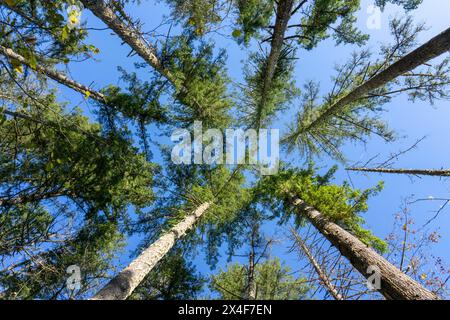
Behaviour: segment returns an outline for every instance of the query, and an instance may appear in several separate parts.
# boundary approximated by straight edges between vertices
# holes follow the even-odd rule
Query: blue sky
[[[416,149],[403,156],[396,162],[395,167],[404,168],[448,168],[450,161],[450,147],[449,143],[450,131],[450,101],[439,101],[433,106],[425,102],[412,103],[404,97],[397,97],[385,106],[388,111],[382,116],[401,138],[396,142],[388,144],[379,139],[372,139],[366,146],[358,145],[347,145],[343,150],[350,163],[358,161],[364,162],[379,153],[379,160],[387,159],[389,155],[412,145],[416,140],[426,136]],[[385,181],[385,188],[380,195],[370,200],[370,209],[364,216],[367,221],[367,226],[377,235],[383,238],[392,230],[393,214],[399,211],[403,200],[407,198],[448,197],[450,184],[446,181],[431,177],[415,178],[404,176],[352,173],[348,174],[341,165],[335,179],[338,184],[350,177],[354,187],[363,189],[374,186],[381,180]],[[137,57],[126,58],[130,50],[128,46],[121,44],[121,40],[109,31],[91,31],[89,41],[101,49],[95,60],[70,65],[70,73],[74,79],[88,85],[92,83],[94,88],[99,89],[109,84],[117,84],[119,78],[118,65],[130,71],[134,70],[133,63],[141,60]],[[334,41],[328,39],[312,51],[299,50],[295,74],[296,84],[301,85],[309,80],[320,81],[322,89],[326,91],[329,87],[334,64],[345,62],[350,52],[358,49],[353,46],[335,46]],[[425,22],[429,29],[419,36],[419,42],[422,43],[449,27],[450,0],[426,0],[419,8],[411,13],[416,22]],[[367,46],[377,51],[381,43],[390,41],[388,25],[389,17],[404,15],[403,10],[390,4],[382,14],[381,29],[367,29],[366,22],[369,17],[367,9],[372,0],[363,0],[358,17],[358,24],[361,30],[371,36]],[[242,81],[242,67],[249,51],[238,46],[231,40],[215,34],[213,38],[221,48],[227,49],[229,75],[236,81]],[[167,9],[162,1],[144,1],[139,8],[130,7],[129,14],[145,23],[144,30],[151,30],[158,25],[163,15],[168,14]],[[435,229],[439,228],[442,238],[433,248],[432,254],[443,257],[447,266],[450,259],[450,206],[429,227]],[[431,218],[442,203],[426,201],[411,206],[412,216],[419,226]],[[71,106],[80,105],[87,113],[95,107],[89,105],[81,96],[65,88],[61,88],[61,100],[70,101]],[[273,247],[272,254],[283,257],[295,271],[296,262],[294,255],[286,254],[289,245],[285,243]],[[273,126],[283,129],[298,107],[294,104]],[[103,27],[102,23],[85,10],[82,19],[87,22],[89,27]],[[196,259],[195,263],[201,272],[210,273],[201,254]],[[324,170],[330,168],[335,162],[326,158],[316,163]],[[147,69],[139,69],[138,73],[143,80],[149,74]],[[138,237],[133,237],[127,249],[132,250],[138,241]],[[129,253],[125,252],[121,258],[122,263],[129,261]],[[274,225],[266,225],[263,229],[271,234]],[[288,158],[302,164],[301,159]],[[218,266],[223,266],[226,261],[222,261]],[[283,236],[281,229],[278,236]]]

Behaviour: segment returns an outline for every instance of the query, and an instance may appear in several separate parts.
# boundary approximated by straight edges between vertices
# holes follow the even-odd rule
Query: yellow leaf
[[[77,25],[79,22],[80,21],[79,18],[81,15],[81,13],[75,10],[72,10],[69,14],[68,16],[69,20],[72,25]]]
[[[233,29],[232,36],[236,38],[240,37],[242,33],[240,29],[235,29],[234,31]]]
[[[75,16],[71,16],[70,18],[70,22],[74,25],[78,23],[79,19]]]
[[[90,95],[91,97],[91,92],[89,91],[85,91],[85,99],[89,99]]]
[[[14,67],[15,72],[20,73],[18,74],[23,74],[23,67],[22,65],[18,65]]]
[[[420,276],[422,280],[425,280],[427,277],[428,276],[424,273]]]

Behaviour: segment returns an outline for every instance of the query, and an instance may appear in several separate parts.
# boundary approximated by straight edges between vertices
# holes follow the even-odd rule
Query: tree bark
[[[91,300],[126,300],[145,277],[170,250],[179,238],[183,237],[187,231],[193,227],[194,225],[210,206],[208,202],[201,205],[193,212],[185,218],[146,249],[133,261],[96,294]]]
[[[368,172],[380,173],[393,174],[399,174],[414,175],[418,176],[420,175],[431,176],[446,177],[450,177],[450,170],[435,170],[429,169],[431,170],[423,169],[400,169],[378,168],[374,168],[356,167],[355,167],[345,169],[349,171]]]
[[[351,263],[364,277],[368,278],[372,275],[368,273],[368,268],[372,266],[378,267],[381,273],[381,287],[378,291],[388,299],[403,300],[438,300],[439,297],[425,288],[402,272],[380,255],[363,243],[357,238],[337,224],[330,221],[318,211],[314,208],[309,206],[302,200],[295,195],[287,193],[289,200],[297,209],[299,214],[303,216],[324,236],[340,251],[342,255],[348,259]]]
[[[37,64],[35,70],[40,73],[45,75],[61,84],[71,88],[72,89],[85,95],[88,91],[90,97],[98,101],[103,102],[105,101],[105,96],[101,93],[96,91],[69,78],[65,74]],[[4,47],[0,45],[0,54],[17,61],[33,69],[27,59],[13,51],[12,49]]]
[[[255,279],[255,268],[256,264],[255,262],[257,239],[259,235],[259,226],[257,222],[252,226],[252,230],[250,238],[250,244],[249,263],[247,273],[247,286],[245,292],[245,298],[249,300],[256,300],[257,295],[257,291]]]
[[[449,28],[443,32],[396,62],[383,71],[376,75],[366,82],[358,87],[329,107],[325,112],[320,115],[302,130],[306,131],[325,119],[330,117],[346,106],[362,98],[371,91],[381,87],[405,73],[414,69],[432,59],[437,57],[450,50],[450,28]]]
[[[282,47],[284,42],[284,38],[288,23],[291,17],[291,13],[293,6],[294,0],[282,0],[278,2],[276,19],[273,33],[271,43],[271,50],[269,56],[267,70],[264,77],[264,88],[266,88],[267,83],[270,83],[273,78],[274,74],[281,52]]]
[[[257,108],[256,130],[260,129],[263,110],[265,106],[267,98],[267,95],[271,86],[275,71],[279,61],[284,41],[286,31],[289,20],[290,20],[294,2],[294,0],[280,0],[277,5],[275,25],[273,31],[271,43],[271,48],[267,62],[267,66],[264,74],[262,96]]]
[[[328,276],[316,260],[305,243],[298,234],[292,227],[291,232],[296,242],[300,248],[300,250],[304,252],[306,256],[314,268],[322,283],[330,294],[332,295],[335,300],[344,300],[341,294],[339,294],[336,288],[333,284]]]
[[[85,7],[89,9],[96,16],[101,20],[138,54],[143,59],[151,66],[155,69],[162,75],[168,79],[171,83],[175,85],[176,80],[173,76],[162,64],[156,53],[156,50],[149,44],[145,40],[136,29],[123,23],[113,10],[106,4],[104,0],[81,0]]]

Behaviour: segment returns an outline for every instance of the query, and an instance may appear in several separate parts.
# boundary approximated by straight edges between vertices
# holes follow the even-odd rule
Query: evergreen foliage
[[[291,206],[291,202],[286,197],[286,191],[290,192],[296,195],[311,206],[315,208],[333,222],[337,223],[355,235],[363,242],[372,247],[380,252],[386,252],[387,247],[385,242],[373,235],[370,231],[363,228],[364,220],[360,215],[368,210],[367,200],[381,191],[383,187],[383,182],[371,189],[365,190],[353,190],[347,182],[342,185],[331,184],[330,182],[337,167],[334,167],[323,176],[316,175],[314,167],[310,166],[308,170],[289,169],[283,170],[280,174],[268,177],[262,181],[259,187],[263,201],[273,207],[272,211],[282,217],[282,221],[288,221],[290,216],[294,215],[297,225],[304,225],[305,219],[294,210]]]
[[[384,109],[398,94],[406,94],[411,102],[449,99],[450,58],[440,59],[399,75],[395,79],[344,105],[338,105],[340,101],[397,62],[419,45],[418,36],[426,27],[409,17],[391,19],[390,26],[393,43],[381,45],[377,55],[367,47],[352,54],[347,61],[336,66],[331,89],[324,95],[318,82],[308,81],[299,89],[295,77],[296,63],[305,51],[312,51],[329,38],[339,45],[364,46],[370,37],[357,28],[357,14],[361,7],[360,0],[319,0],[286,2],[270,0],[164,0],[171,13],[158,28],[148,33],[142,20],[128,16],[128,6],[141,6],[140,0],[98,1],[59,0],[55,1],[0,0],[0,45],[24,57],[26,61],[0,55],[0,298],[5,299],[83,299],[91,297],[117,272],[130,239],[140,238],[139,244],[133,246],[133,258],[204,204],[211,204],[174,243],[166,244],[167,253],[145,277],[128,299],[143,300],[177,300],[203,297],[207,288],[219,299],[293,300],[314,298],[313,285],[305,277],[304,269],[294,271],[269,250],[274,240],[265,236],[272,225],[287,229],[293,221],[302,232],[309,222],[291,203],[290,195],[294,194],[332,222],[347,230],[382,256],[388,253],[387,243],[368,230],[362,215],[368,211],[368,201],[383,190],[383,183],[366,190],[359,190],[346,182],[336,183],[334,167],[323,175],[311,164],[306,168],[282,166],[278,174],[261,178],[254,165],[203,164],[177,165],[171,161],[170,146],[165,141],[175,129],[182,128],[194,133],[193,121],[202,121],[203,130],[237,128],[264,129],[274,123],[280,114],[297,110],[282,139],[284,149],[308,163],[323,156],[343,162],[347,160],[341,149],[347,142],[365,144],[374,134],[389,143],[398,136],[387,124],[383,116]],[[84,7],[101,20],[132,49],[128,57],[138,56],[147,62],[135,63],[136,69],[152,66],[150,72],[136,72],[119,66],[120,82],[112,80],[101,88],[97,97],[90,96],[92,83],[81,88],[85,106],[72,108],[61,93],[49,86],[46,70],[66,69],[59,84],[73,88],[70,67],[93,59],[101,51],[91,42],[93,28],[76,13],[66,12],[69,6]],[[227,71],[229,44],[249,54],[243,61],[242,84]],[[209,278],[199,272],[197,254],[201,252],[212,271],[225,253],[230,264]],[[418,8],[422,0],[374,0],[382,10],[389,5],[399,5],[406,11]],[[81,267],[81,288],[70,289],[67,284],[69,266]],[[244,251],[242,264],[234,261],[239,251]],[[237,41],[223,45],[217,36]]]
[[[307,296],[309,289],[305,283],[305,279],[300,277],[298,278],[294,277],[290,268],[282,264],[278,258],[261,263],[256,266],[256,283],[257,293],[256,300],[304,300]],[[210,286],[212,290],[218,293],[221,300],[230,300],[243,299],[246,285],[246,267],[235,263],[228,265],[227,270],[221,270],[218,274],[213,276]]]

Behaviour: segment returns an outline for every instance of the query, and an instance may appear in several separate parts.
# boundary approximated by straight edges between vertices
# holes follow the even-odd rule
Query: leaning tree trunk
[[[209,202],[202,204],[192,213],[162,236],[145,250],[133,261],[96,294],[91,300],[124,300],[131,295],[131,294],[144,278],[169,251],[174,245],[177,239],[183,237],[186,232],[194,226],[194,225],[210,206]]]
[[[434,170],[412,169],[399,169],[379,168],[375,168],[355,167],[345,169],[349,171],[370,172],[378,173],[395,174],[399,174],[414,175],[418,176],[420,175],[431,176],[446,177],[450,177],[450,170]]]
[[[4,47],[0,45],[0,53],[10,59],[15,60],[35,70],[40,73],[45,75],[61,84],[66,86],[85,95],[89,92],[89,97],[90,97],[101,102],[105,102],[105,96],[101,93],[94,90],[71,79],[65,74],[44,66],[38,65],[32,67],[29,61],[24,57],[13,51],[12,49]]]
[[[314,257],[305,243],[292,227],[291,232],[295,240],[301,251],[303,251],[315,270],[320,280],[323,284],[327,290],[333,297],[336,300],[343,300],[342,295],[338,293],[338,291],[331,281],[327,274],[321,267]]]
[[[372,275],[368,273],[368,267],[378,267],[381,273],[381,287],[378,291],[388,299],[409,300],[436,300],[440,298],[437,295],[431,292],[409,277],[368,246],[363,243],[356,237],[335,223],[331,222],[322,214],[314,208],[307,205],[303,200],[292,194],[288,193],[289,201],[297,208],[298,212],[317,228],[317,230],[331,242],[351,263],[361,274],[367,278]]]
[[[304,128],[305,133],[308,129],[313,127],[321,121],[330,117],[346,106],[362,98],[373,90],[381,87],[392,81],[403,74],[416,68],[430,60],[437,57],[450,50],[450,28],[449,28],[415,50],[403,57],[383,71],[376,75],[366,82],[353,90],[328,108],[325,112],[320,115]]]
[[[112,8],[103,0],[81,0],[84,6],[86,7],[112,30],[126,43],[143,59],[158,72],[175,85],[176,80],[170,72],[165,68],[160,60],[157,56],[156,50],[146,41],[139,31],[133,26],[126,25],[116,14]]]

